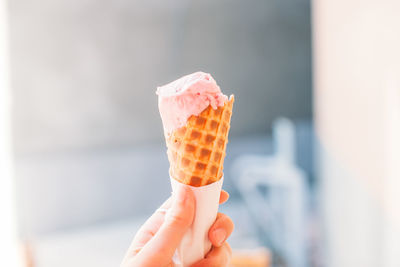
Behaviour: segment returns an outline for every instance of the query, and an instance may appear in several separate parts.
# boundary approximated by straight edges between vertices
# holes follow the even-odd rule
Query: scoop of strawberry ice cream
[[[163,86],[157,88],[158,101],[159,109],[163,124],[165,133],[169,133],[185,125],[189,117],[193,115],[197,116],[210,105],[216,110],[219,106],[223,106],[228,99],[226,95],[222,94],[220,89],[210,74],[202,72],[197,72],[185,76],[175,81]]]

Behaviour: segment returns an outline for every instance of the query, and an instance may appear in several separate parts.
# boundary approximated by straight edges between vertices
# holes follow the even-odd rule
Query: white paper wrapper
[[[218,212],[220,194],[223,182],[223,177],[218,181],[209,185],[198,187],[189,186],[181,183],[171,177],[170,179],[173,192],[175,191],[180,187],[190,187],[194,194],[196,201],[196,206],[195,217],[192,225],[183,238],[175,254],[173,259],[175,266],[186,267],[204,258],[211,248],[211,243],[208,238],[208,232],[215,220]]]

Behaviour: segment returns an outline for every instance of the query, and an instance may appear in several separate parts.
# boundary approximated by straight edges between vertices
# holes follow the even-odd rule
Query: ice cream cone
[[[203,258],[210,250],[212,246],[207,234],[211,226],[215,221],[218,211],[220,194],[223,181],[223,166],[234,99],[233,95],[229,98],[221,92],[220,88],[210,74],[202,72],[197,72],[182,77],[168,84],[157,88],[158,104],[163,125],[168,157],[170,164],[170,179],[173,192],[176,192],[178,188],[190,188],[194,194],[196,202],[196,209],[192,225],[181,241],[173,258],[175,266],[184,267],[189,266]]]
[[[170,133],[165,133],[166,142],[168,150],[167,152],[170,165],[170,176],[183,184],[189,185],[197,187],[207,185],[217,181],[223,176],[223,165],[230,126],[234,96],[232,95],[224,105],[214,109],[210,105],[197,116],[191,115],[186,123],[186,125]]]

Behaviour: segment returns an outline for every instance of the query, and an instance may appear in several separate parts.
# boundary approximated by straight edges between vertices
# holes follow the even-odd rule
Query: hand
[[[138,231],[123,260],[121,267],[156,267],[173,266],[172,258],[185,233],[190,227],[193,221],[195,210],[195,199],[192,191],[187,188],[183,188],[175,193],[166,201],[162,205],[144,224]],[[226,214],[218,213],[216,220],[209,230],[208,236],[213,246],[206,257],[193,265],[197,267],[214,266],[226,266],[229,262],[232,253],[229,245],[226,240],[232,232],[234,227],[232,220]],[[221,191],[220,200],[220,204],[226,202],[230,196],[226,191]],[[172,209],[166,217],[166,209]]]

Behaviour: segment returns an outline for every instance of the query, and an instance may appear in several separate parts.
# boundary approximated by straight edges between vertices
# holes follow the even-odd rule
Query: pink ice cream
[[[185,125],[189,117],[193,115],[197,116],[210,105],[216,110],[219,106],[223,106],[228,99],[226,95],[222,94],[220,89],[210,74],[202,72],[197,72],[185,76],[175,81],[163,86],[157,88],[157,91],[159,108],[165,132],[169,133]]]

